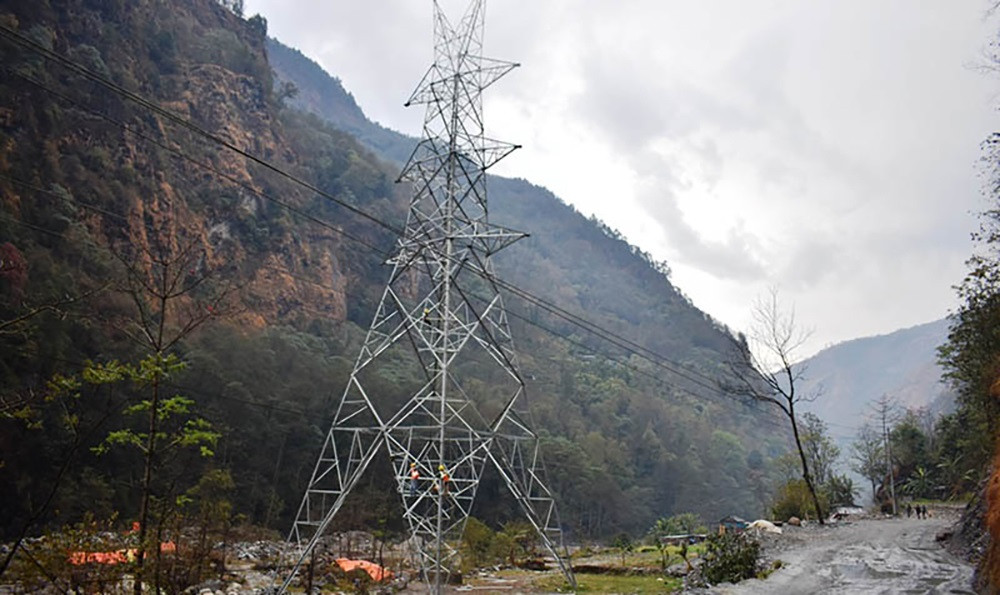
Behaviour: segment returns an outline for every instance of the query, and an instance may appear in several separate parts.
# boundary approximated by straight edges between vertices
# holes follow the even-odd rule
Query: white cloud
[[[941,317],[955,302],[950,286],[960,279],[974,221],[969,213],[983,208],[975,171],[979,142],[997,123],[991,107],[997,83],[970,68],[995,30],[979,0],[915,3],[904,0],[728,1],[692,3],[633,0],[623,2],[512,0],[488,3],[486,54],[525,65],[489,90],[486,122],[492,135],[524,144],[526,148],[501,164],[501,173],[524,177],[550,189],[586,213],[594,213],[673,268],[675,282],[696,304],[735,328],[745,326],[753,298],[769,285],[777,285],[805,324],[816,328],[811,350],[830,342],[887,331]],[[423,114],[400,107],[431,60],[431,3],[393,0],[371,3],[304,0],[246,0],[248,12],[263,12],[275,36],[311,56],[342,80],[371,118],[415,135]],[[456,20],[464,1],[446,0],[443,5]]]

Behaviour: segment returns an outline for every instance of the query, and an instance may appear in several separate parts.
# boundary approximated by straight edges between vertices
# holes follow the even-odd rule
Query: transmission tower
[[[481,92],[518,65],[482,57],[485,0],[472,0],[460,22],[454,27],[434,0],[434,62],[406,104],[425,104],[423,135],[399,177],[414,188],[405,228],[390,263],[392,272],[344,392],[294,523],[290,538],[305,547],[281,590],[285,589],[377,454],[387,452],[411,537],[411,554],[429,588],[438,593],[456,569],[459,543],[486,465],[493,465],[571,585],[576,584],[565,554],[555,502],[545,483],[537,436],[533,431],[507,317],[494,272],[492,256],[525,235],[488,222],[486,171],[518,146],[485,137]],[[398,370],[408,363],[419,371],[410,391],[402,392]],[[386,379],[386,363],[396,377]]]

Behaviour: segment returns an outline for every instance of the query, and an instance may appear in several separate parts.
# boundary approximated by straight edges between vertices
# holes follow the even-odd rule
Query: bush
[[[772,508],[772,512],[775,519],[784,521],[793,516],[803,519],[815,518],[815,512],[812,499],[805,481],[801,479],[795,479],[786,483],[781,489]],[[829,506],[826,495],[821,492],[817,494],[821,510],[825,514],[829,510]]]
[[[748,578],[753,578],[757,575],[760,558],[760,544],[746,533],[727,532],[722,534],[709,537],[706,543],[706,551],[700,569],[703,578],[711,584],[727,582],[735,583]]]
[[[462,547],[462,569],[467,572],[473,569],[485,566],[495,561],[495,554],[491,547],[496,540],[496,533],[483,523],[474,517],[469,517],[463,534]]]

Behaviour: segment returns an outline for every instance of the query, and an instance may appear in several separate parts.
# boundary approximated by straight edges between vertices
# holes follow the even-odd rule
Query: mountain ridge
[[[894,397],[899,405],[905,408],[927,408],[934,413],[950,410],[954,403],[954,396],[942,376],[942,370],[937,361],[937,347],[946,341],[949,321],[945,318],[883,334],[849,340],[826,348],[800,363],[806,377],[801,387],[807,392],[820,394],[815,401],[806,405],[805,409],[818,415],[825,420],[842,427],[857,428],[864,422],[870,403],[884,395]]]

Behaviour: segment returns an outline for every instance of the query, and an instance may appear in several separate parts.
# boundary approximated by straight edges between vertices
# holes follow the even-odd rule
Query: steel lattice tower
[[[284,590],[374,458],[385,446],[411,534],[412,554],[428,585],[437,592],[455,569],[457,549],[487,462],[494,466],[572,586],[576,583],[566,557],[554,499],[545,484],[537,437],[531,428],[523,379],[519,371],[506,313],[494,273],[492,255],[525,235],[488,222],[486,171],[518,146],[485,137],[481,92],[518,65],[482,57],[485,0],[472,0],[460,23],[454,27],[434,0],[434,62],[406,104],[426,104],[423,135],[399,177],[414,186],[405,229],[391,260],[392,272],[338,407],[291,532],[291,539],[305,546]],[[379,364],[417,363],[421,385],[414,393],[397,397],[375,392],[387,384],[375,374]]]

